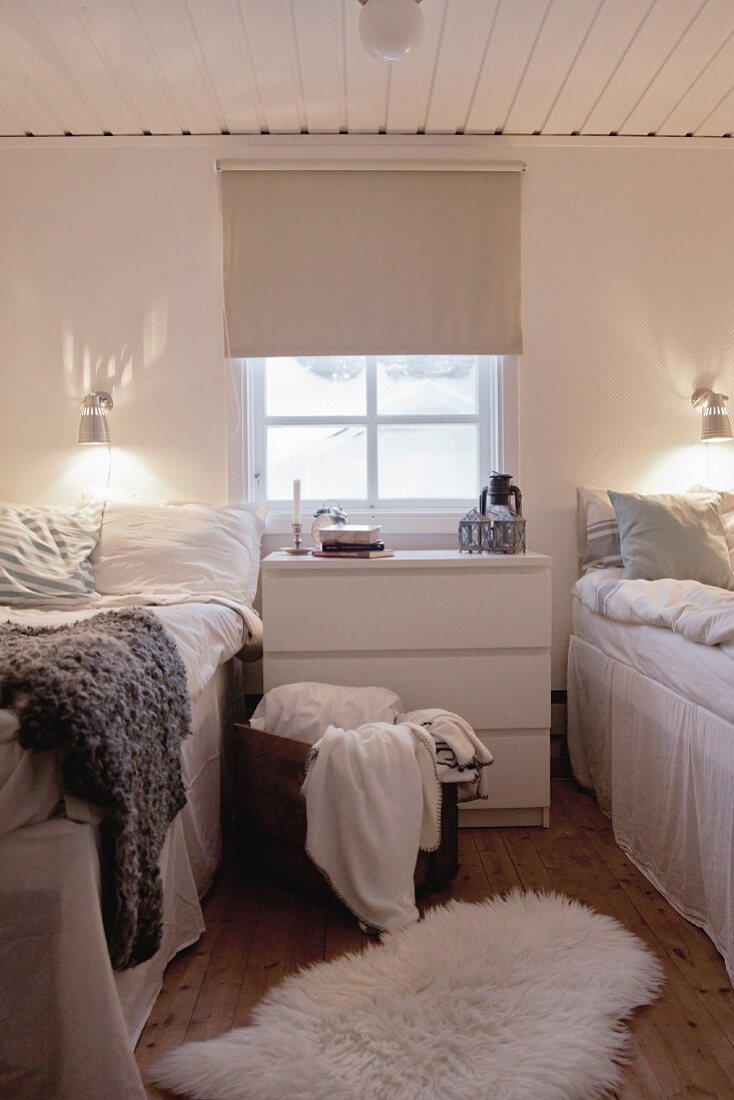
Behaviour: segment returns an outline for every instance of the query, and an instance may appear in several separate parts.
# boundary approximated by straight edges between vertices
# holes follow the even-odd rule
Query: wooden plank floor
[[[427,906],[453,898],[476,901],[514,888],[555,889],[614,917],[642,938],[662,960],[668,977],[659,1002],[637,1012],[631,1024],[631,1059],[618,1100],[697,1098],[734,1099],[734,995],[721,959],[707,937],[677,914],[616,847],[609,823],[592,799],[572,781],[555,780],[550,829],[465,829],[460,831],[460,873],[450,888],[425,900]],[[231,861],[226,863],[205,902],[206,933],[200,942],[173,960],[166,973],[164,987],[138,1044],[137,1057],[142,1073],[168,1050],[187,1040],[212,1038],[229,1027],[247,1025],[252,1008],[270,986],[301,965],[360,948],[367,942],[352,917],[337,905],[317,903],[252,878]],[[150,1088],[149,1097],[166,1095]]]

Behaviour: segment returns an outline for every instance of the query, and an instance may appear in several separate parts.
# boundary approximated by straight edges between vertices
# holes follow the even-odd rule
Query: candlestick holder
[[[310,554],[311,550],[302,546],[302,538],[303,524],[292,522],[291,525],[293,533],[293,545],[281,548],[284,553],[295,556],[302,556]]]

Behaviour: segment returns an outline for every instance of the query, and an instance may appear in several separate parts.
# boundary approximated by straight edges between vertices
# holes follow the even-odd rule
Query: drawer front
[[[501,732],[480,731],[480,736],[493,754],[495,763],[489,768],[489,799],[460,804],[462,813],[489,809],[512,808],[546,807],[550,805],[550,737],[548,728],[523,732]]]
[[[448,652],[444,654],[384,655],[371,653],[315,656],[266,654],[264,664],[264,690],[287,683],[310,681],[349,686],[378,686],[390,688],[399,694],[406,710],[440,706],[461,715],[476,729],[509,729],[550,727],[550,659],[547,651],[506,653],[458,654]]]
[[[293,575],[263,572],[263,612],[266,652],[463,649],[546,647],[550,646],[550,571],[520,568],[513,570],[384,571]]]

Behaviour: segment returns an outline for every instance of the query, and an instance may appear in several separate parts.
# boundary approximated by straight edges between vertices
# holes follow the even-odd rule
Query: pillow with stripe
[[[89,557],[98,539],[104,504],[99,502],[77,507],[33,507],[0,503],[0,605],[32,605],[89,598],[95,593],[93,572]]]
[[[606,489],[583,486],[578,486],[577,493],[578,543],[580,568],[583,574],[593,569],[612,568],[623,568],[624,564],[620,546],[620,538],[617,517]],[[724,495],[702,486],[696,486],[685,493],[670,496],[670,500],[712,502],[722,506]],[[734,533],[729,548],[734,559]]]
[[[579,561],[582,572],[600,568],[623,568],[617,519],[606,489],[601,489],[581,486],[577,488]]]

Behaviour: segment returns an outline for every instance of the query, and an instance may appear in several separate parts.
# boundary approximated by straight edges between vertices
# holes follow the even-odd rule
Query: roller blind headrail
[[[525,172],[525,162],[508,160],[475,161],[462,159],[444,160],[434,158],[416,159],[391,158],[387,159],[355,158],[332,160],[319,159],[277,158],[269,159],[254,158],[250,159],[219,159],[216,163],[218,172],[241,171],[414,171]]]

